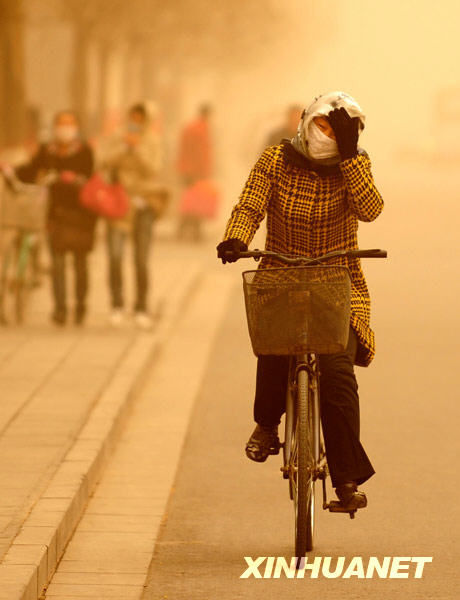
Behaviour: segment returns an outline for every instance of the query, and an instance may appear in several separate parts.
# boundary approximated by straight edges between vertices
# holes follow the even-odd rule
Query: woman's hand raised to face
[[[359,134],[359,117],[350,117],[348,113],[344,107],[334,109],[330,112],[327,117],[335,135],[337,144],[342,161],[343,160],[357,156],[357,146]]]

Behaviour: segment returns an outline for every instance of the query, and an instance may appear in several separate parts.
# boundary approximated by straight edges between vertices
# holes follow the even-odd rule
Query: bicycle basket
[[[0,227],[10,227],[31,230],[40,230],[44,228],[47,208],[47,201],[46,194],[42,188],[34,185],[23,185],[20,191],[14,191],[7,187],[5,183],[1,181],[0,188]]]
[[[270,268],[243,272],[243,285],[249,333],[253,349],[255,355],[291,355],[312,352],[320,354],[330,354],[343,351],[347,346],[350,320],[350,279],[348,269],[343,266],[306,266],[304,267]]]

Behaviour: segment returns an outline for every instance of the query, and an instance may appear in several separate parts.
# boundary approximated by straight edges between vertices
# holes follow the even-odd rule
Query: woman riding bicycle
[[[266,249],[290,255],[316,257],[335,250],[358,248],[357,237],[358,221],[373,221],[383,209],[383,200],[374,183],[368,154],[358,146],[358,138],[364,127],[365,116],[357,101],[341,91],[319,96],[303,113],[296,137],[266,149],[254,166],[228,222],[223,241],[217,246],[218,256],[224,262],[234,262],[242,251],[246,251],[261,221],[267,215]],[[375,355],[374,334],[370,327],[370,297],[359,259],[342,257],[333,263],[348,266],[351,278],[351,314],[348,346],[343,353],[319,356],[321,417],[328,465],[332,483],[343,507],[364,507],[367,501],[363,492],[358,491],[357,486],[369,479],[375,472],[360,441],[359,396],[353,365],[368,366]],[[252,460],[263,462],[268,456],[279,452],[278,426],[285,407],[288,366],[288,357],[268,355],[258,357],[254,411],[254,418],[257,424],[246,446],[246,454]],[[259,268],[284,266],[273,258],[263,258]]]

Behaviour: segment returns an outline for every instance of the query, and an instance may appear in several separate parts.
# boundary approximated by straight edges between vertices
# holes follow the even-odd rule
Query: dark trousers
[[[327,460],[333,486],[352,481],[361,484],[371,477],[375,472],[359,440],[360,426],[358,387],[354,371],[354,362],[357,346],[356,334],[350,329],[349,342],[345,352],[329,355],[319,355],[320,385],[320,412]],[[286,391],[289,363],[289,356],[259,356],[257,364],[256,391],[254,409],[254,417],[256,422],[262,425],[272,425],[279,424],[282,415],[285,411]]]
[[[147,310],[147,295],[149,286],[148,267],[148,260],[152,236],[153,211],[149,208],[136,210],[133,219],[133,245],[136,286],[136,298],[134,310],[143,312]],[[124,307],[122,268],[122,263],[127,232],[109,224],[107,236],[109,259],[109,281],[113,308],[120,308]]]
[[[66,252],[51,249],[52,269],[52,284],[55,309],[56,313],[65,314],[67,310],[66,291],[66,265],[67,253],[71,254],[73,260],[75,288],[76,305],[79,310],[84,310],[88,288],[87,252],[73,251]]]

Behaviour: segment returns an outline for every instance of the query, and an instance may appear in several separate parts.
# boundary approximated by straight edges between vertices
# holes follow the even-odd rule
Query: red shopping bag
[[[213,218],[216,216],[219,202],[219,193],[217,188],[213,182],[208,180],[200,180],[185,189],[182,195],[179,210],[180,214],[185,215],[193,215],[205,218]]]
[[[84,184],[80,192],[80,201],[81,205],[98,215],[110,219],[116,219],[123,218],[128,212],[130,204],[128,195],[121,184],[117,183],[108,183],[101,175],[96,173]]]

